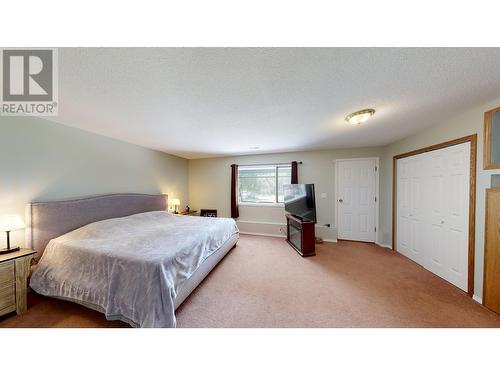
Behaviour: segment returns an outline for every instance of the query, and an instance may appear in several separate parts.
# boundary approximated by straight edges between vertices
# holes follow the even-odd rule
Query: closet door
[[[410,220],[411,204],[410,200],[411,196],[410,185],[410,170],[411,157],[397,160],[397,218],[397,250],[405,256],[410,257]]]
[[[429,188],[426,198],[429,201],[428,224],[426,228],[429,236],[427,257],[425,267],[440,277],[447,279],[447,264],[446,254],[444,250],[446,243],[445,223],[444,219],[446,215],[448,195],[447,188],[447,177],[446,152],[443,148],[442,150],[433,151],[426,154],[428,162],[428,173],[427,181]]]
[[[470,142],[465,143],[397,160],[397,250],[434,273],[462,289],[467,291],[469,207],[470,150]]]
[[[424,186],[425,158],[421,155],[413,156],[410,165],[410,190],[411,194],[410,201],[410,218],[409,222],[410,228],[410,245],[409,250],[410,254],[410,258],[419,263],[423,263],[425,259],[425,250],[424,246],[425,236],[421,236],[424,230],[425,220],[425,211],[424,200],[425,196],[423,190]]]
[[[425,159],[420,155],[398,160],[398,227],[400,230],[398,233],[398,250],[406,256],[416,262],[420,263],[424,262],[424,239],[421,235],[425,221],[424,180],[425,164]]]
[[[463,290],[467,290],[468,272],[468,248],[469,226],[469,202],[470,180],[470,143],[465,143],[447,148],[445,162],[447,166],[446,191],[446,209],[444,217],[444,245],[443,250],[445,254],[446,262],[446,279]]]

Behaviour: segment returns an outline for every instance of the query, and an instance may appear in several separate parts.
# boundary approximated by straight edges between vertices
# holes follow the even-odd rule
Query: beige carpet
[[[336,244],[327,243],[317,246],[317,257],[301,258],[283,239],[257,236],[242,235],[238,244],[176,312],[178,327],[500,327],[500,316],[492,312],[475,302],[460,290],[397,253],[375,245],[343,241]],[[21,318],[14,314],[0,319],[0,327],[109,327],[126,326],[119,322],[107,322],[103,315],[71,303],[43,297],[31,293],[29,311]]]

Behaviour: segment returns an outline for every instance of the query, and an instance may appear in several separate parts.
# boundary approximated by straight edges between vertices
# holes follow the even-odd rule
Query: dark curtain
[[[234,164],[232,165],[231,166],[231,217],[234,218],[239,218],[238,197],[237,187],[238,185],[238,165]]]
[[[291,184],[298,184],[298,162],[296,161],[292,161],[291,166]]]

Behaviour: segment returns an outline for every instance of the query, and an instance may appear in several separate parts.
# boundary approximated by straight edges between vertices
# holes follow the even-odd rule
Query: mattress
[[[30,281],[31,288],[40,294],[73,301],[103,312],[108,319],[119,319],[138,327],[175,327],[175,310],[196,286],[235,244],[239,235],[234,219],[181,216],[159,211],[143,213],[122,218],[106,220],[90,224],[50,241]]]

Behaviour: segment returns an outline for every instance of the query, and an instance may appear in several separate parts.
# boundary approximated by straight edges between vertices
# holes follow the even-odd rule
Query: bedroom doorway
[[[336,224],[339,240],[347,240],[367,242],[376,242],[376,235],[378,220],[378,198],[378,158],[361,158],[359,159],[341,159],[335,160],[335,190]]]

